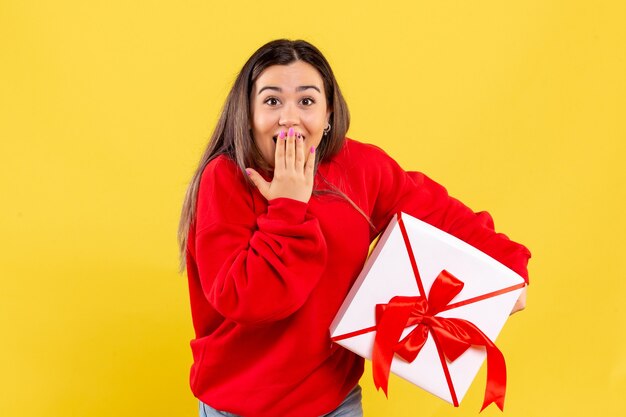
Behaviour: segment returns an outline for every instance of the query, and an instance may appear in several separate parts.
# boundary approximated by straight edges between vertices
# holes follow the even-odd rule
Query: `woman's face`
[[[309,150],[311,146],[317,147],[321,141],[324,129],[328,124],[330,113],[327,103],[322,77],[314,67],[304,61],[296,61],[288,65],[278,65],[270,66],[261,73],[253,86],[250,99],[252,120],[252,132],[254,140],[264,159],[270,166],[274,167],[275,144],[278,136],[282,130],[287,134],[288,129],[293,127],[296,134],[300,134],[304,137],[305,149]]]

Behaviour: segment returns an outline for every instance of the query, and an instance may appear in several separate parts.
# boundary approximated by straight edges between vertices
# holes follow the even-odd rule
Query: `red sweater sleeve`
[[[492,218],[486,211],[475,213],[458,200],[448,195],[445,188],[422,173],[416,172],[406,172],[394,161],[383,152],[381,164],[377,164],[380,186],[372,220],[378,231],[383,229],[393,216],[401,210],[457,237],[484,252],[516,272],[528,282],[527,264],[531,254],[525,246],[512,241],[505,235],[495,231]]]
[[[285,198],[270,200],[261,214],[255,213],[252,192],[236,165],[225,157],[219,157],[209,164],[202,175],[198,196],[195,250],[199,276],[205,297],[219,314],[236,322],[252,324],[273,321],[287,317],[302,306],[320,278],[326,263],[326,244],[317,219],[307,215],[308,204]]]

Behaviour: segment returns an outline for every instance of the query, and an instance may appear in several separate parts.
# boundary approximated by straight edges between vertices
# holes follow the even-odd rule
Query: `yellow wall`
[[[185,279],[177,275],[176,229],[183,193],[232,80],[246,58],[261,44],[276,37],[307,38],[323,50],[333,65],[353,113],[351,137],[381,145],[407,169],[423,170],[476,210],[490,210],[498,228],[533,250],[528,310],[511,318],[497,342],[507,357],[509,376],[506,409],[507,416],[619,416],[626,408],[626,354],[624,168],[626,129],[626,9],[622,1],[525,0],[521,1],[252,1],[245,5],[235,1],[4,1],[0,2],[0,263],[0,416],[195,416],[197,404],[187,386],[192,332]],[[390,400],[374,391],[369,370],[364,379],[366,416],[476,416],[483,397],[484,368],[459,410],[395,377],[390,383]],[[481,415],[501,415],[493,405]]]

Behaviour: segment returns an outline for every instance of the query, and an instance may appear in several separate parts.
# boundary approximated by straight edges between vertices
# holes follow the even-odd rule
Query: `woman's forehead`
[[[276,87],[273,89],[279,89],[284,92],[303,90],[302,87],[308,87],[312,86],[317,88],[320,92],[323,92],[323,81],[321,76],[317,69],[311,65],[303,61],[296,61],[287,65],[274,65],[267,68],[260,74],[255,83],[255,90],[258,91],[267,87]]]

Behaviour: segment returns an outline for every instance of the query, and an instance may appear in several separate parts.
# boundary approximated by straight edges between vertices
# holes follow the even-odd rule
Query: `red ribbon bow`
[[[491,340],[471,322],[462,319],[438,317],[438,313],[450,309],[449,303],[463,289],[464,283],[445,270],[436,278],[427,297],[421,296],[412,297],[400,296],[393,297],[388,304],[377,304],[376,309],[376,333],[373,352],[373,376],[377,389],[382,387],[386,396],[391,363],[395,353],[409,363],[415,359],[424,345],[430,332],[436,345],[452,398],[454,406],[459,406],[446,361],[453,362],[471,346],[485,346],[487,355],[487,383],[482,410],[493,402],[503,411],[506,386],[506,368],[503,355]],[[399,340],[405,327],[417,325],[404,339]]]

